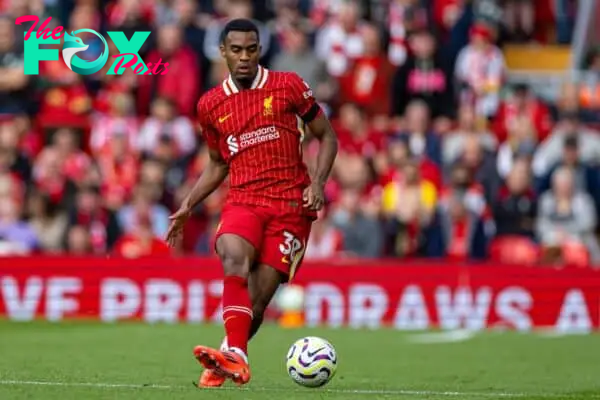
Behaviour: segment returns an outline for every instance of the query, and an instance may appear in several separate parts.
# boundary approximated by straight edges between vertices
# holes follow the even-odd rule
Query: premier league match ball
[[[298,384],[305,387],[315,388],[323,386],[329,382],[336,373],[337,365],[337,355],[333,346],[327,341],[318,337],[305,337],[295,342],[288,351],[286,365],[289,376]]]

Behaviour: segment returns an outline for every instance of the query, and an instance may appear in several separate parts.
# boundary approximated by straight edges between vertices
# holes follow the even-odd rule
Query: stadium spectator
[[[510,42],[528,42],[533,39],[535,23],[535,6],[533,0],[504,0],[503,3],[505,27],[507,31],[506,33]]]
[[[453,82],[447,72],[447,66],[443,64],[441,54],[437,51],[435,39],[431,32],[426,29],[421,29],[411,34],[408,40],[409,46],[412,51],[406,62],[396,70],[391,88],[392,115],[400,117],[404,114],[408,104],[416,98],[426,102],[431,112],[433,118],[444,117],[450,118],[454,116]]]
[[[342,191],[339,202],[331,214],[331,219],[334,226],[342,232],[343,240],[343,250],[346,255],[354,257],[378,257],[382,255],[383,247],[383,238],[381,225],[377,217],[368,212],[369,207],[361,207],[361,195],[359,191],[351,189]]]
[[[111,151],[111,139],[116,136],[122,137],[126,140],[127,150],[132,152],[136,150],[139,131],[139,126],[137,118],[134,114],[135,108],[134,98],[126,90],[119,90],[107,96],[107,109],[105,113],[98,113],[95,117],[91,128],[90,143],[91,150],[97,155],[103,154]]]
[[[93,254],[93,248],[91,240],[91,234],[85,226],[75,225],[69,228],[66,239],[66,248],[68,253],[72,255],[84,256]]]
[[[67,67],[63,60],[40,62],[40,79],[43,79],[47,87],[43,94],[41,101],[39,114],[37,115],[38,121],[47,133],[66,126],[77,129],[81,132],[89,128],[89,114],[92,104],[91,95],[82,77]]]
[[[365,23],[361,18],[360,6],[356,0],[351,0],[346,2],[342,2],[335,11],[335,15],[318,32],[316,37],[315,50],[317,57],[326,63],[328,73],[336,78],[342,76],[350,67],[352,62],[365,53],[365,45],[362,33]]]
[[[444,187],[440,193],[438,206],[444,209],[449,209],[449,201],[452,197],[461,196],[461,204],[464,204],[467,212],[480,217],[485,216],[488,211],[488,204],[485,197],[483,186],[478,182],[474,180],[474,176],[469,168],[462,164],[458,163],[453,166],[448,180],[448,184]]]
[[[111,248],[118,239],[121,233],[121,228],[114,212],[105,208],[100,195],[100,189],[96,187],[83,187],[78,192],[73,206],[68,208],[69,214],[69,231],[76,226],[80,226],[84,228],[91,244],[91,252],[94,254],[106,254],[107,250]],[[81,236],[81,234],[77,233],[72,235]],[[69,244],[72,239],[69,237]]]
[[[363,54],[357,57],[351,65],[339,79],[340,85],[339,101],[343,103],[348,102],[354,102],[363,107],[370,118],[389,114],[389,90],[392,74],[392,67],[383,53],[379,29],[375,25],[366,24],[362,29],[364,48]],[[380,100],[375,102],[371,100],[375,98]]]
[[[424,228],[428,227],[433,218],[437,202],[437,190],[434,184],[427,180],[422,179],[419,173],[419,167],[416,161],[408,161],[403,168],[402,180],[394,180],[384,186],[382,196],[382,210],[386,225],[389,247],[394,255],[398,256],[415,255],[422,244],[422,232]]]
[[[500,184],[500,179],[497,173],[495,156],[493,153],[484,151],[477,137],[469,137],[465,142],[463,151],[457,162],[469,170],[475,181],[481,184],[483,189],[486,200],[490,202],[496,198]]]
[[[565,80],[560,89],[558,97],[555,102],[554,107],[553,114],[555,119],[559,119],[561,115],[566,114],[571,114],[576,113],[580,111],[579,86],[574,82],[570,80]]]
[[[600,122],[599,112],[600,110],[600,48],[592,48],[588,54],[584,66],[584,70],[578,86],[579,94],[579,103],[582,109],[582,113],[584,114],[584,120],[594,123]]]
[[[433,18],[436,25],[442,33],[442,37],[445,39],[448,35],[450,31],[455,25],[460,17],[464,12],[462,1],[452,0],[433,0]]]
[[[600,248],[594,233],[597,226],[596,208],[589,194],[575,189],[575,178],[572,170],[567,167],[560,167],[552,177],[552,189],[541,195],[536,224],[536,235],[547,253],[556,250],[562,251],[563,246],[572,243],[576,243],[584,245],[594,261],[598,261],[600,253]]]
[[[31,163],[29,158],[19,147],[20,141],[18,129],[14,119],[0,124],[0,172],[4,170],[13,174],[17,178],[23,182],[30,182],[31,176]]]
[[[143,59],[146,64],[152,64],[152,75],[142,75],[139,80],[138,99],[138,111],[145,113],[149,112],[145,108],[158,96],[167,98],[174,102],[178,114],[190,117],[194,115],[196,104],[200,91],[202,77],[197,55],[184,43],[183,32],[182,28],[174,24],[160,26],[158,33],[157,47],[149,52]],[[182,75],[186,79],[181,79]]]
[[[429,13],[420,1],[416,0],[393,0],[389,2],[388,17],[387,17],[389,36],[388,57],[390,62],[395,66],[400,66],[405,63],[410,50],[407,44],[407,36],[412,32],[416,30],[429,28]]]
[[[124,204],[125,200],[130,194],[138,179],[139,163],[135,153],[130,150],[128,138],[125,134],[116,134],[112,138],[107,149],[95,158],[103,181],[102,190],[103,196],[107,202],[106,206],[112,210],[117,210]]]
[[[591,195],[598,194],[600,187],[600,174],[597,165],[592,166],[581,161],[580,154],[581,151],[578,136],[565,136],[564,140],[561,159],[552,167],[546,175],[536,179],[535,186],[538,193],[542,193],[550,189],[552,177],[555,171],[563,167],[567,167],[572,170],[574,178],[574,189],[577,191],[586,192]]]
[[[34,165],[33,176],[33,183],[37,189],[50,196],[52,203],[57,204],[62,204],[69,198],[72,193],[74,184],[68,180],[63,171],[63,164],[57,151],[51,148],[46,148],[37,157]]]
[[[178,115],[174,102],[168,98],[163,97],[159,97],[152,102],[151,111],[151,116],[146,119],[139,130],[138,134],[136,147],[142,152],[148,154],[152,154],[156,149],[164,138],[171,141],[175,148],[178,157],[184,157],[190,154],[196,149],[196,144],[194,128],[191,122],[186,116]]]
[[[527,122],[531,131],[534,141],[539,142],[545,140],[551,130],[552,123],[549,109],[530,91],[528,86],[523,84],[514,85],[513,95],[502,101],[495,117],[494,130],[500,143],[502,143],[509,138],[509,132],[515,129],[515,125]]]
[[[30,88],[30,76],[24,74],[24,54],[16,39],[14,25],[14,20],[7,16],[2,16],[0,19],[0,114],[16,114],[31,110],[30,104],[31,100],[27,95]]]
[[[337,201],[343,190],[355,190],[362,194],[366,194],[371,186],[371,173],[368,162],[361,156],[354,154],[341,154],[336,160],[334,166],[334,173],[335,179],[328,184],[329,188],[328,193],[331,201]]]
[[[280,45],[286,45],[287,35],[288,32],[298,30],[306,34],[313,32],[315,27],[304,12],[306,2],[297,0],[273,0],[272,9],[274,16],[271,20],[267,22],[268,27],[273,34]]]
[[[26,114],[20,114],[14,116],[6,122],[13,125],[16,131],[19,143],[19,150],[26,158],[31,159],[35,157],[41,150],[44,145],[42,135],[34,124],[34,119],[30,116]]]
[[[598,164],[600,161],[600,135],[596,132],[586,127],[581,123],[577,112],[564,112],[552,133],[537,149],[533,162],[533,168],[535,176],[543,176],[547,174],[552,167],[559,162],[563,153],[562,149],[566,137],[577,137],[580,161],[586,163]]]
[[[110,30],[120,31],[124,32],[125,36],[129,38],[137,31],[152,31],[151,24],[154,20],[155,14],[154,2],[146,0],[137,1],[123,0],[117,0],[108,4],[105,10],[105,16]],[[143,57],[151,46],[151,42],[145,42],[138,53]]]
[[[388,140],[387,145],[387,152],[382,154],[382,158],[376,160],[376,167],[379,172],[378,181],[379,185],[384,186],[393,181],[399,182],[403,180],[404,167],[409,163],[414,162],[418,166],[420,178],[424,181],[430,182],[439,191],[442,186],[442,175],[439,166],[426,157],[419,157],[415,156],[410,152],[407,137],[393,137]]]
[[[162,205],[152,201],[147,189],[143,186],[137,186],[133,193],[131,202],[120,209],[117,214],[118,221],[124,233],[132,233],[140,227],[138,225],[146,223],[146,219],[148,219],[153,235],[159,237],[165,237],[169,223],[169,210]]]
[[[336,83],[327,73],[325,63],[318,59],[316,55],[309,46],[309,39],[303,29],[295,25],[291,25],[286,31],[281,32],[280,39],[282,42],[282,48],[280,53],[273,58],[272,69],[280,71],[292,71],[298,73],[313,89],[315,97],[319,102],[330,103],[336,91]]]
[[[61,253],[64,247],[64,240],[67,230],[68,221],[65,213],[55,204],[51,200],[49,196],[38,191],[30,193],[27,209],[30,225],[34,230],[39,241],[40,250],[47,253]]]
[[[202,25],[202,20],[198,12],[199,8],[199,3],[194,0],[174,0],[170,9],[168,4],[162,4],[158,16],[160,24],[177,23],[183,30],[183,38],[185,44],[191,48],[198,59],[198,63],[201,67],[201,71],[205,71],[210,66],[205,61],[203,54],[203,50],[205,35],[205,31]],[[204,73],[203,78],[207,75]],[[203,86],[207,82],[203,82]]]
[[[126,258],[131,258],[167,256],[170,254],[170,250],[165,242],[156,236],[153,226],[152,216],[148,214],[142,214],[137,217],[136,223],[131,229],[119,238],[115,245],[114,254]]]
[[[440,210],[435,229],[432,229],[427,238],[428,244],[428,255],[436,257],[444,257],[454,261],[466,261],[470,259],[484,259],[487,255],[487,246],[490,238],[489,233],[485,228],[484,220],[481,215],[469,210],[469,193],[455,191],[450,195],[446,197]]]
[[[173,193],[167,191],[165,184],[167,180],[167,168],[164,163],[153,158],[149,158],[141,164],[139,175],[138,183],[144,186],[144,189],[148,191],[149,199],[154,202],[155,201],[159,202],[169,208],[173,206]]]
[[[538,142],[532,125],[529,120],[521,118],[514,121],[510,126],[507,139],[499,147],[497,155],[497,171],[501,178],[506,178],[511,171],[516,159],[521,158],[532,159]]]
[[[577,2],[573,0],[554,0],[554,15],[556,24],[557,42],[561,44],[567,44],[571,42],[574,29]]]
[[[21,204],[17,199],[12,196],[4,196],[0,198],[0,255],[23,255],[30,254],[38,249],[39,243],[38,238],[34,229],[29,223],[21,220]]]
[[[498,142],[495,136],[487,130],[479,128],[476,125],[474,110],[472,106],[464,104],[458,109],[458,116],[457,127],[444,138],[443,143],[443,163],[445,166],[454,164],[463,153],[467,142],[471,138],[475,138],[481,145],[485,152],[495,152],[498,146]]]
[[[55,151],[62,165],[61,169],[64,176],[71,181],[77,183],[84,180],[89,169],[92,164],[92,160],[81,148],[78,137],[73,130],[66,128],[60,128],[52,136],[52,145],[47,147],[38,157],[44,158],[44,152],[49,151]],[[43,174],[43,171],[37,170],[36,174]]]
[[[305,255],[305,259],[321,259],[332,258],[339,255],[343,248],[343,234],[331,224],[324,211],[320,211],[317,220],[313,224]]]
[[[349,154],[355,154],[360,155],[368,159],[372,159],[377,153],[383,149],[385,137],[383,132],[376,131],[370,124],[370,119],[367,118],[366,111],[361,107],[353,103],[346,103],[340,108],[339,113],[340,117],[336,124],[334,121],[340,144],[340,151]]]
[[[516,161],[506,180],[506,185],[502,187],[493,208],[493,213],[496,223],[496,236],[522,236],[534,239],[535,218],[537,211],[537,200],[535,192],[531,188],[531,177],[530,166],[527,160],[521,159]]]
[[[497,111],[500,99],[499,94],[504,77],[505,69],[505,62],[502,52],[493,42],[495,32],[493,28],[483,23],[477,23],[470,29],[470,44],[461,50],[456,61],[455,70],[456,77],[460,85],[460,101],[474,105],[478,117],[484,119],[491,118]]]
[[[124,102],[119,103],[114,100],[114,96],[125,95],[130,96],[134,104],[133,112],[137,111],[136,99],[133,95],[137,88],[139,76],[134,74],[134,69],[130,68],[124,69],[122,75],[115,75],[109,73],[112,67],[114,72],[113,62],[107,62],[103,69],[98,72],[96,84],[99,85],[93,102],[94,110],[93,117],[112,116],[117,112],[116,107],[120,113],[126,110],[121,106],[125,106]],[[114,60],[114,56],[121,54],[112,41],[108,41],[109,51],[109,59]]]
[[[411,153],[418,157],[424,156],[439,165],[441,164],[441,140],[439,136],[431,130],[431,125],[430,112],[426,102],[420,100],[414,100],[407,106],[404,120],[401,125],[401,132],[399,136],[407,139]]]

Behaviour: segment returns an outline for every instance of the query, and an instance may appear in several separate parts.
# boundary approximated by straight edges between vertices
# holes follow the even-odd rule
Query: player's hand
[[[324,190],[323,186],[317,183],[313,183],[304,190],[303,197],[303,204],[305,208],[316,211],[320,210],[324,204]]]
[[[181,241],[183,232],[183,228],[186,222],[191,214],[191,210],[185,208],[181,208],[172,215],[169,218],[171,222],[168,231],[166,235],[166,240],[169,246],[173,248],[177,246]]]

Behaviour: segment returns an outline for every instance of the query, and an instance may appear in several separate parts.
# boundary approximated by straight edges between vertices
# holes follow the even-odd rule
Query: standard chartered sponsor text
[[[273,126],[264,128],[258,129],[254,131],[242,134],[239,138],[241,147],[245,147],[273,140],[279,139],[280,135],[276,128]]]

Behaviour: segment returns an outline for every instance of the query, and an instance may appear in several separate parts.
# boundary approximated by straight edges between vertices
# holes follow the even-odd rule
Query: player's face
[[[234,32],[229,33],[226,38],[224,45],[221,45],[221,53],[227,63],[230,72],[235,79],[239,81],[251,81],[257,73],[258,69],[258,65],[261,48],[257,36],[255,32]]]

